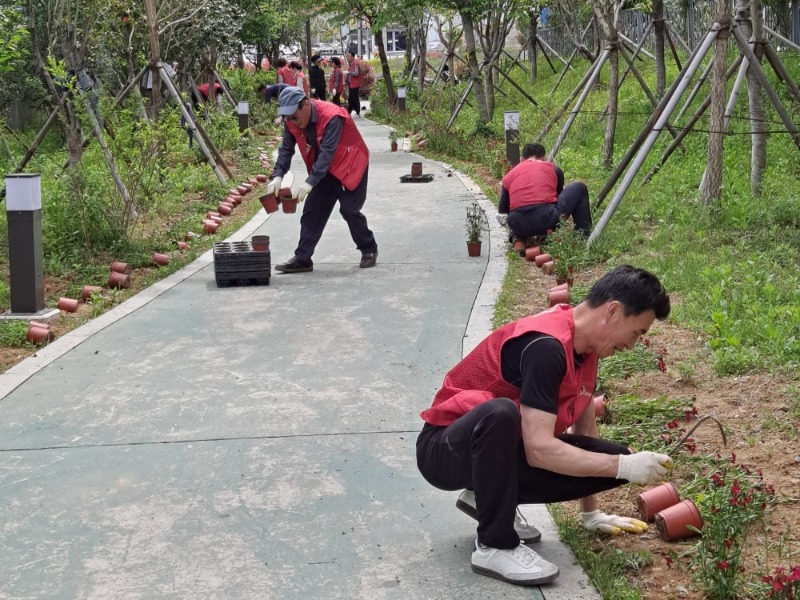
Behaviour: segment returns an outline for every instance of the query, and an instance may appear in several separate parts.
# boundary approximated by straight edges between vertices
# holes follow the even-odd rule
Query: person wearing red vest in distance
[[[349,93],[348,98],[348,113],[356,112],[359,117],[361,108],[359,95],[363,76],[362,67],[359,60],[353,51],[348,51],[348,58],[349,65],[348,76]]]
[[[331,101],[337,106],[341,105],[341,96],[344,91],[344,75],[341,68],[342,64],[339,57],[334,57],[330,60],[333,64],[333,70],[329,79],[329,90],[332,96]]]
[[[288,65],[287,59],[281,57],[276,60],[277,78],[276,83],[285,83],[292,86],[296,85],[296,77],[294,73]]]
[[[596,382],[598,360],[630,348],[646,333],[655,319],[664,320],[670,313],[670,300],[658,278],[645,270],[622,264],[596,281],[583,302],[574,307],[562,304],[535,315],[519,319],[495,330],[447,373],[431,407],[420,414],[425,423],[416,443],[417,465],[424,478],[438,490],[463,490],[455,506],[478,521],[471,562],[473,571],[519,585],[539,585],[556,579],[560,570],[525,544],[539,541],[541,533],[522,519],[517,508],[521,504],[553,503],[579,499],[585,528],[615,535],[623,531],[640,534],[648,525],[638,520],[600,512],[594,495],[629,482],[643,485],[654,484],[666,476],[673,465],[669,456],[646,451],[634,452],[625,446],[599,438],[592,397]]]
[[[301,202],[305,201],[301,218],[300,239],[293,258],[275,267],[277,271],[285,273],[309,272],[313,270],[312,256],[337,201],[340,205],[339,211],[347,224],[352,238],[361,254],[360,268],[368,268],[376,266],[378,250],[374,235],[361,211],[366,200],[369,160],[369,151],[350,115],[342,108],[325,101],[309,99],[299,88],[290,87],[281,92],[278,102],[278,115],[285,118],[285,126],[272,178],[266,189],[266,194],[277,193],[281,186],[283,175],[289,170],[296,144],[307,167],[308,177],[298,188],[297,199]]]
[[[588,190],[584,183],[576,182],[564,187],[564,174],[555,164],[546,160],[544,146],[535,143],[524,146],[522,154],[523,160],[503,177],[498,209],[498,220],[510,229],[512,249],[524,255],[526,237],[544,235],[558,226],[560,219],[572,217],[575,227],[587,237],[591,234],[592,221]]]
[[[301,64],[297,61],[292,61],[289,66],[293,74],[295,79],[295,83],[294,85],[303,91],[305,95],[309,95],[309,90],[308,85],[305,74],[303,72],[303,68]]]

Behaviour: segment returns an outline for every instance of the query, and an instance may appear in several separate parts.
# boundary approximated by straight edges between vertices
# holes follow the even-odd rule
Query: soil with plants
[[[646,400],[668,398],[681,400],[695,408],[696,416],[715,415],[723,425],[728,440],[725,447],[718,427],[711,420],[701,424],[688,441],[694,452],[684,449],[674,455],[676,466],[672,480],[679,491],[690,486],[691,477],[704,475],[699,457],[720,454],[723,461],[733,460],[763,473],[763,481],[774,489],[774,498],[765,509],[763,522],[753,522],[744,536],[744,548],[741,554],[740,575],[753,579],[764,587],[748,593],[740,580],[737,595],[715,597],[769,597],[761,577],[771,576],[777,567],[800,564],[800,548],[796,531],[800,531],[800,450],[797,445],[797,423],[800,407],[797,380],[763,373],[733,377],[717,377],[708,363],[707,341],[705,337],[668,322],[656,321],[647,338],[655,356],[662,359],[661,367],[632,372],[603,386],[609,397],[608,410],[612,416],[616,398],[634,396]],[[578,503],[563,504],[563,513],[593,552],[601,557],[617,549],[630,556],[621,563],[631,587],[639,588],[639,596],[608,595],[604,597],[637,597],[649,599],[699,599],[709,597],[692,578],[699,568],[692,561],[697,554],[698,537],[676,542],[663,542],[654,523],[642,535],[592,536],[581,531]],[[529,262],[520,268],[525,291],[518,296],[529,300],[515,303],[512,319],[546,309],[546,293],[556,282]],[[600,495],[600,510],[626,516],[638,517],[637,494],[645,488],[631,485]],[[575,273],[576,286],[588,286],[605,272],[597,267]]]

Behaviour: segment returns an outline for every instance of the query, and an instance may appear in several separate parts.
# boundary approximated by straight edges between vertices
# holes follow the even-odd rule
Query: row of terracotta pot
[[[417,133],[416,134],[410,131],[406,131],[406,137],[413,139],[416,143],[417,149],[421,150],[425,149],[426,142],[424,136],[421,132]]]
[[[551,288],[548,293],[548,305],[551,307],[560,304],[568,304],[570,299],[569,283],[562,283]]]

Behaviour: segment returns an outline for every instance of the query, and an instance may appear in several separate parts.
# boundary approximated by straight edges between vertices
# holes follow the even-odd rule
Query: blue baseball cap
[[[306,98],[304,92],[298,88],[293,86],[283,90],[280,94],[278,100],[278,116],[290,116],[296,112],[301,101]]]

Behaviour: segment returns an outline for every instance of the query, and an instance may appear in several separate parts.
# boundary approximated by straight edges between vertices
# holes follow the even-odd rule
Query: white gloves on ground
[[[281,187],[282,181],[282,177],[274,177],[268,184],[266,188],[266,195],[277,195]]]
[[[506,214],[502,214],[498,213],[497,215],[496,213],[496,218],[499,224],[503,227],[507,227],[508,225],[507,220],[508,222],[508,215]]]
[[[672,459],[667,455],[646,451],[626,455],[619,455],[618,471],[615,479],[623,479],[641,485],[650,485],[655,484],[664,479],[673,466]]]
[[[303,182],[303,183],[299,185],[297,193],[297,202],[303,202],[306,198],[313,188],[313,186],[307,182]]]
[[[581,515],[586,529],[590,531],[597,531],[613,535],[617,535],[622,531],[638,534],[647,530],[648,526],[645,522],[632,518],[609,515],[598,510],[588,512],[582,512]]]

